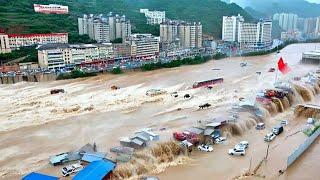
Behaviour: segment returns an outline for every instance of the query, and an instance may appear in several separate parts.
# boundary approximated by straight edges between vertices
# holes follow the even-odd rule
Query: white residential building
[[[34,11],[39,13],[50,14],[68,14],[69,12],[68,6],[66,6],[55,4],[44,5],[40,4],[33,4],[34,8]]]
[[[114,57],[112,44],[107,43],[105,44],[72,44],[74,45],[66,44],[51,44],[43,45],[38,48],[38,63],[41,68],[56,69],[64,68],[67,65],[73,64],[74,65],[78,65],[82,63],[95,61],[93,60],[109,59]]]
[[[272,22],[270,21],[260,21],[257,23],[250,23],[240,22],[239,24],[238,41],[242,46],[242,44],[250,47],[261,47],[270,46],[272,43]]]
[[[132,34],[131,36],[126,39],[125,43],[130,44],[131,46],[131,56],[137,58],[157,58],[155,57],[159,56],[159,40],[150,34]]]
[[[165,21],[166,16],[165,15],[165,11],[149,11],[149,9],[140,9],[140,13],[146,14],[145,15],[145,16],[147,19],[147,24],[151,24],[152,25],[156,24],[160,24]]]
[[[222,35],[222,40],[228,42],[236,42],[238,39],[238,30],[239,24],[240,22],[244,22],[244,18],[238,14],[238,16],[233,16],[229,17],[227,16],[223,16],[223,20]]]

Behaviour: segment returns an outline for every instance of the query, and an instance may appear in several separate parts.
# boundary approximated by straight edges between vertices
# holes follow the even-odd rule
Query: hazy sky
[[[319,3],[320,5],[320,0],[306,0],[313,3]]]

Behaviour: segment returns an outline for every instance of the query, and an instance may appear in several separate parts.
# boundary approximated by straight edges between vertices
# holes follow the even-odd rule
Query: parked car
[[[245,154],[245,149],[239,149],[233,148],[235,149],[229,149],[228,154],[231,155],[239,155],[244,156]]]
[[[235,144],[235,149],[244,149],[248,148],[249,144],[247,141],[241,141],[241,142],[236,145]]]
[[[282,125],[280,126],[284,126],[288,125],[288,120],[282,120],[280,124]]]
[[[206,152],[212,152],[213,151],[213,147],[211,146],[205,145],[203,144],[198,146],[198,150]]]
[[[256,125],[256,129],[259,130],[265,129],[265,123],[259,123]]]
[[[79,164],[81,163],[75,163],[77,164],[74,164],[64,167],[61,169],[62,173],[63,176],[65,177],[77,172],[81,170],[83,167],[83,166]]]
[[[283,131],[283,127],[281,126],[277,126],[273,128],[272,131],[275,135],[278,135],[282,133]]]
[[[269,142],[270,142],[277,136],[275,134],[271,132],[271,133],[266,134],[264,138],[264,141]]]

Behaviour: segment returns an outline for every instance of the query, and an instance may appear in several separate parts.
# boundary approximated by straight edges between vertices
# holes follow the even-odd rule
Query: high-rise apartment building
[[[290,31],[295,31],[297,29],[298,19],[298,15],[290,13],[283,13],[277,14],[279,13],[275,14],[274,13],[273,20],[279,21],[279,26],[283,29],[281,30]]]
[[[171,43],[177,40],[181,41],[180,42],[180,45],[185,48],[201,48],[202,46],[202,25],[200,22],[196,23],[197,22],[191,23],[180,21],[167,21],[165,22],[160,24],[160,39],[162,43]]]
[[[255,47],[264,46],[268,46],[272,44],[272,21],[262,20],[258,22],[252,23],[245,22],[243,17],[239,15],[237,16],[230,16],[232,17],[224,16],[223,19],[222,36],[222,40],[228,42],[237,42],[241,44],[246,44],[250,46],[257,46]]]
[[[260,21],[257,23],[249,23],[241,22],[239,23],[238,42],[242,44],[246,44],[250,46],[258,47],[262,47],[269,46],[272,44],[272,39],[271,35],[272,31],[272,22],[270,21]]]
[[[238,15],[239,16],[233,16],[229,17],[227,16],[223,16],[223,20],[222,35],[222,40],[228,42],[236,42],[238,38],[238,33],[239,23],[244,21],[244,18],[242,16]]]
[[[78,18],[78,25],[79,33],[80,35],[87,34],[88,34],[90,38],[95,40],[99,43],[103,43],[112,41],[116,39],[116,38],[120,38],[124,39],[129,36],[131,35],[131,26],[130,21],[126,20],[126,16],[113,15],[111,13],[106,17],[102,16],[104,15],[95,16],[91,14],[90,16],[84,15],[83,18]]]
[[[305,18],[304,23],[304,27],[303,31],[305,35],[309,36],[313,36],[315,32],[316,28],[316,19],[314,18]]]

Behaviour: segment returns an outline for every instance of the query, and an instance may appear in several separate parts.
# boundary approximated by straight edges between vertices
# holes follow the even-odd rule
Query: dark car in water
[[[275,135],[278,135],[282,133],[283,131],[283,126],[277,126],[273,128],[272,131]]]

